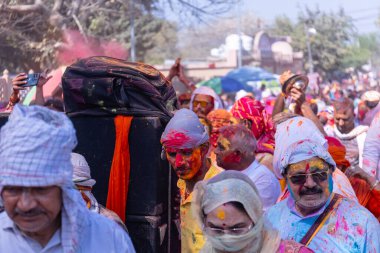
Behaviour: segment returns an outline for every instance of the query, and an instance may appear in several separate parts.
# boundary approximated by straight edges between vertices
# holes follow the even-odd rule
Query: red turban
[[[344,166],[344,168],[348,168],[350,165],[349,161],[345,158],[346,154],[346,149],[344,145],[337,139],[333,137],[330,137],[326,136],[325,138],[328,142],[328,151],[334,160],[338,167],[339,166]]]
[[[266,113],[264,106],[260,102],[249,97],[244,97],[236,101],[231,110],[232,115],[236,118],[241,119],[247,119],[251,121],[252,125],[251,129],[253,133],[257,140],[257,148],[256,153],[274,153],[274,147],[275,143],[274,138],[275,131],[273,123],[271,117]]]

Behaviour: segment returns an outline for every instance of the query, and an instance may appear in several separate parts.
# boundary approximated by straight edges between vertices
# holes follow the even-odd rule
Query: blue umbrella
[[[260,81],[275,81],[276,77],[272,74],[265,70],[261,68],[255,67],[249,67],[245,66],[231,71],[225,76],[222,79],[222,87],[223,91],[228,92],[234,92],[243,89],[248,91],[252,91],[252,83]]]

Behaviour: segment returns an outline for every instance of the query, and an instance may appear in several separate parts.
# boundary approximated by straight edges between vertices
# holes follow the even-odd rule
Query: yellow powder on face
[[[221,220],[225,220],[225,213],[223,209],[219,208],[217,211],[217,215],[216,213],[217,218],[219,218]]]
[[[319,158],[312,158],[312,159],[299,162],[298,163],[289,165],[289,172],[296,173],[303,173],[312,169],[314,170],[312,171],[318,170],[322,170],[326,169],[326,166],[323,160]]]
[[[225,150],[229,149],[231,144],[230,141],[223,137],[220,137],[220,141],[219,139],[220,144],[224,147]]]

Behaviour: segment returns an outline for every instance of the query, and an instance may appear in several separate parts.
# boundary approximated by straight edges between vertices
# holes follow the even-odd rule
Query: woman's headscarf
[[[232,115],[236,118],[241,119],[247,119],[251,121],[252,125],[251,129],[257,140],[257,148],[256,153],[269,153],[273,154],[274,152],[275,143],[274,139],[275,129],[271,117],[268,115],[260,101],[255,100],[249,97],[244,97],[237,101],[236,101],[231,110]]]
[[[211,128],[210,143],[214,146],[212,147],[216,147],[217,143],[217,140],[219,136],[219,130],[221,127],[231,125],[233,122],[233,117],[231,113],[224,109],[218,109],[213,111],[212,111],[207,115],[207,119],[210,123],[211,124]]]
[[[220,250],[227,249],[233,251],[231,244],[235,244],[235,247],[246,249],[247,250],[238,252],[275,252],[280,244],[281,239],[276,231],[267,232],[264,227],[264,222],[261,199],[253,182],[243,173],[236,171],[224,171],[208,181],[201,181],[196,184],[195,189],[195,200],[192,206],[193,210],[193,214],[200,225],[203,229],[206,215],[216,208],[226,203],[233,202],[238,202],[242,204],[249,217],[253,221],[254,225],[253,229],[246,234],[241,236],[240,240],[245,244],[248,242],[247,246],[238,245],[239,240],[230,235],[229,241],[232,243],[228,245],[214,236],[205,235],[207,239],[205,247],[201,252],[212,252],[215,248]]]

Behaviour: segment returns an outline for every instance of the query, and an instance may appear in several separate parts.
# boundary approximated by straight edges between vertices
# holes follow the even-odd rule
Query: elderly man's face
[[[196,113],[199,118],[206,118],[207,114],[213,110],[214,108],[214,100],[212,96],[200,94],[196,94],[198,95],[195,95],[192,104],[192,110]]]
[[[57,227],[60,221],[60,214],[62,203],[62,195],[61,190],[58,186],[40,187],[29,187],[9,186],[5,186],[1,194],[4,204],[5,211],[18,227],[22,231],[27,234],[30,233],[36,234],[41,233],[45,233]]]
[[[229,138],[222,135],[220,135],[217,141],[217,145],[214,151],[215,152],[217,164],[222,168],[228,170],[235,170],[240,168],[240,164],[243,157],[243,155],[239,150],[239,141],[234,138]]]
[[[191,149],[184,149],[170,148],[166,148],[166,155],[169,162],[173,168],[179,178],[186,180],[189,180],[195,177],[200,171],[204,158],[207,153],[205,145]]]
[[[296,202],[296,205],[299,211],[304,214],[309,214],[319,210],[327,201],[332,191],[332,181],[331,170],[326,162],[319,158],[313,158],[289,165],[286,176],[289,189]]]
[[[334,114],[334,118],[336,126],[341,133],[348,133],[352,131],[355,127],[354,117],[354,113],[352,109],[348,108],[347,110],[336,111]]]

